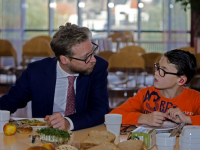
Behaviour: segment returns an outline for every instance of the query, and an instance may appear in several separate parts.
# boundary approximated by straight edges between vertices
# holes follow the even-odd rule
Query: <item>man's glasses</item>
[[[163,77],[166,75],[164,74],[170,74],[178,76],[184,75],[182,74],[175,73],[167,72],[159,67],[159,63],[154,63],[154,66],[155,72],[158,71],[160,76]]]
[[[85,59],[81,59],[73,57],[69,57],[69,58],[74,59],[81,61],[83,61],[87,64],[91,59],[93,54],[94,55],[98,49],[98,45],[92,42],[91,42],[95,47],[92,52],[92,53],[88,55]]]

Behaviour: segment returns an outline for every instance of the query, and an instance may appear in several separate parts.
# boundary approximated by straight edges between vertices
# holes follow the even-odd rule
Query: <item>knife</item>
[[[32,143],[34,143],[36,138],[36,135],[33,135],[32,138]]]
[[[183,122],[180,124],[179,125],[177,128],[173,129],[173,130],[170,135],[169,137],[177,136],[175,135],[182,129],[185,124],[185,122]]]

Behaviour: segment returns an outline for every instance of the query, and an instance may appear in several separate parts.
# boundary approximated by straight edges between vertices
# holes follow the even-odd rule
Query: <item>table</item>
[[[28,134],[24,134],[16,133],[16,134],[11,136],[7,136],[2,133],[0,133],[0,150],[26,150],[30,147],[33,146],[42,145],[42,144],[39,139],[36,139],[35,143],[33,144],[31,143],[31,139],[27,137],[29,136],[27,135],[34,134],[35,134],[35,129],[32,133]],[[98,130],[102,131],[107,129],[106,128],[104,124],[103,124],[90,128],[84,129],[82,130],[74,131],[71,138],[69,142],[80,142],[87,136],[89,131],[92,130]],[[115,143],[116,144],[120,142],[124,141],[127,139],[127,135],[120,135],[120,136],[116,138]],[[173,150],[179,150],[179,137],[177,137],[175,149]],[[157,147],[155,146],[150,150],[157,150]]]

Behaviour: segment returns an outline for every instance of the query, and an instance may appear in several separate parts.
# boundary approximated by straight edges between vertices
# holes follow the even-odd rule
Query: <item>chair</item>
[[[194,54],[195,57],[197,62],[197,71],[196,75],[199,74],[200,74],[200,53]]]
[[[134,37],[131,31],[125,31],[124,34],[124,41],[126,44],[127,47],[129,43],[134,44],[135,43],[134,38]],[[122,40],[122,42],[123,42],[123,41]]]
[[[158,63],[162,57],[164,55],[160,55],[156,57],[154,61],[154,63]]]
[[[113,96],[114,92],[116,96],[118,93],[120,96],[120,92],[123,92],[124,97],[125,101],[129,94],[129,96],[133,96],[135,92],[141,88],[141,85],[143,88],[145,83],[144,78],[144,74],[139,74],[145,70],[145,62],[143,58],[136,53],[132,52],[132,53],[125,52],[123,53],[117,53],[112,55],[109,59],[109,64],[108,71],[109,69],[108,84],[108,89],[110,93],[111,99],[111,105],[113,105]]]
[[[116,52],[118,52],[120,45],[121,41],[122,42],[124,38],[124,33],[122,32],[117,32],[113,33],[107,36],[109,37],[107,37],[108,39],[111,38],[112,40],[112,42],[116,43]]]
[[[50,36],[40,35],[42,36],[37,36],[31,39],[34,39],[41,38],[46,40],[50,42],[51,42],[52,38]]]
[[[140,47],[135,45],[130,45],[132,46],[127,46],[122,48],[121,50],[120,48],[120,52],[131,52],[140,53],[141,54],[146,53],[145,49],[144,49]]]
[[[145,69],[147,73],[152,74],[154,73],[154,65],[155,61],[158,56],[162,56],[162,54],[160,53],[145,53],[141,55],[144,59],[145,61]]]
[[[114,52],[110,51],[104,51],[97,54],[97,55],[103,58],[108,61],[110,57],[114,54],[116,54]]]
[[[25,67],[27,63],[29,63],[33,57],[53,57],[54,55],[53,51],[52,51],[50,46],[49,41],[46,40],[41,38],[34,38],[30,40],[23,45],[22,60],[23,58],[23,67]],[[26,59],[28,58],[28,60],[26,63]]]
[[[14,61],[15,68],[16,67],[18,66],[17,61],[17,55],[16,51],[13,47],[12,45],[8,40],[0,39],[0,57],[13,57]]]
[[[194,54],[195,50],[194,47],[180,47],[182,48],[177,48],[183,50],[188,51],[193,54]]]

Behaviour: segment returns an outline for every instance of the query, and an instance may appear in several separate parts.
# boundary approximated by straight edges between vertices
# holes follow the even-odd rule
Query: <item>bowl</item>
[[[180,146],[180,150],[200,150],[197,148],[187,148]]]
[[[187,138],[191,138],[189,139],[193,138],[191,139],[195,138],[199,138],[200,141],[200,126],[184,126],[182,130],[182,134],[181,132],[182,137]]]
[[[199,149],[200,150],[200,144],[192,143],[186,143],[179,141],[179,145],[184,148],[192,148]]]
[[[188,144],[193,143],[200,143],[200,139],[196,138],[186,138],[181,135],[179,137],[179,142],[190,143]]]

